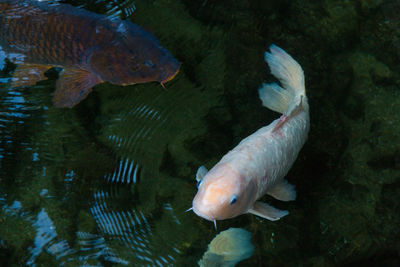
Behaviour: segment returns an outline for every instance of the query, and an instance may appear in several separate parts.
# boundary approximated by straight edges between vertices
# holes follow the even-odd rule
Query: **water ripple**
[[[92,234],[87,232],[77,232],[76,234],[78,239],[78,243],[81,252],[87,252],[86,254],[79,257],[79,262],[83,262],[87,261],[91,259],[96,259],[103,258],[109,262],[127,265],[130,263],[125,260],[120,258],[116,255],[114,251],[107,246],[106,241],[103,237],[96,234]]]
[[[118,249],[120,253],[124,248],[130,250],[129,254],[135,258],[130,261],[140,265],[161,266],[173,264],[177,255],[175,251],[166,246],[165,242],[159,243],[160,237],[153,232],[152,224],[154,219],[151,213],[146,213],[137,209],[120,209],[116,210],[115,205],[115,198],[119,198],[118,194],[112,194],[99,190],[94,195],[94,203],[91,208],[91,212],[102,234],[106,239],[119,241],[119,244],[123,246]],[[166,209],[171,209],[166,204]],[[113,206],[108,204],[113,202]],[[164,249],[160,250],[161,245]],[[163,250],[169,251],[167,253]]]
[[[192,98],[191,92],[183,89],[172,90],[167,93],[161,91],[157,88],[145,91],[135,92],[134,96],[128,95],[123,98],[118,98],[106,105],[105,110],[119,107],[119,113],[107,113],[107,123],[98,136],[99,141],[109,148],[114,156],[114,162],[112,170],[104,174],[105,185],[93,194],[93,203],[90,210],[102,235],[119,255],[129,255],[123,259],[140,266],[163,266],[176,264],[177,260],[182,260],[180,247],[187,238],[184,234],[183,223],[175,212],[176,200],[166,201],[159,191],[164,186],[170,186],[173,179],[162,180],[160,170],[167,146],[179,134],[178,130],[185,122],[178,120],[184,110],[189,119],[192,111],[187,111],[188,99]],[[174,181],[179,184],[178,180]]]
[[[125,184],[136,183],[139,174],[140,168],[140,167],[135,161],[128,159],[130,158],[125,158],[124,160],[123,156],[117,163],[115,168],[113,172],[105,175],[104,178],[107,182],[112,183],[121,183]]]
[[[17,136],[22,140],[27,140],[27,138],[21,138],[28,134],[25,128],[26,128],[25,122],[30,119],[34,111],[41,108],[25,98],[23,91],[18,89],[4,88],[0,85],[0,96],[1,100],[0,107],[0,173],[4,173],[0,176],[4,176],[8,169],[4,167],[4,161],[8,160],[11,163],[16,161],[15,154],[19,152],[14,149],[19,146],[20,150],[31,149],[29,142],[18,141]]]

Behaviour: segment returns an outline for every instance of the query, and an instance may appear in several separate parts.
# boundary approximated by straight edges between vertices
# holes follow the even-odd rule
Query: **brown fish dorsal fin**
[[[97,75],[90,71],[83,68],[75,67],[68,67],[63,70],[57,81],[53,99],[53,104],[57,107],[66,107],[71,108],[87,97],[87,96],[95,85],[102,82],[101,78]]]
[[[18,65],[16,69],[14,71],[12,80],[11,87],[16,87],[33,85],[38,82],[38,81],[47,79],[47,77],[43,74],[51,67],[46,65],[26,64],[22,64],[24,65]]]

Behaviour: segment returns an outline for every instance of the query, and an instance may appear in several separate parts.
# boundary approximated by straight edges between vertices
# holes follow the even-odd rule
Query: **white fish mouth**
[[[216,217],[214,216],[208,216],[203,213],[199,212],[198,210],[193,207],[190,209],[192,209],[194,213],[200,217],[201,217],[209,221],[216,221]]]
[[[213,222],[214,223],[214,227],[216,231],[217,229],[216,219],[211,219],[199,214],[199,213],[196,212],[193,207],[190,208],[185,211],[186,212],[193,210],[194,213],[200,217],[204,218],[205,219]]]

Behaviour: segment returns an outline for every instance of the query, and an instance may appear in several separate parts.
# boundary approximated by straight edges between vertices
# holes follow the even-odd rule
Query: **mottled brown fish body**
[[[63,107],[73,107],[88,95],[94,85],[105,81],[121,85],[127,85],[154,81],[165,83],[174,77],[179,69],[179,63],[168,51],[161,46],[156,38],[133,23],[101,15],[68,5],[56,3],[52,4],[35,1],[0,1],[0,48],[10,60],[20,65],[21,68],[16,70],[15,76],[25,77],[26,72],[31,73],[28,81],[16,81],[17,85],[32,84],[44,78],[43,72],[50,67],[58,66],[64,69],[59,78],[53,101],[56,106]]]
[[[63,6],[56,5],[49,7],[43,4],[37,5],[26,5],[18,1],[1,1],[0,6],[0,44],[6,52],[17,53],[25,56],[23,63],[31,63],[55,65],[73,65],[78,64],[86,60],[89,52],[88,50],[103,38],[95,40],[94,32],[96,25],[96,20],[101,16],[78,9],[79,13],[73,16],[64,11],[70,9]]]

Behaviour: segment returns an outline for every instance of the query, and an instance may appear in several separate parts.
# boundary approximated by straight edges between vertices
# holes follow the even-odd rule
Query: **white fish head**
[[[199,189],[193,201],[193,211],[199,216],[210,221],[221,220],[235,217],[242,214],[246,213],[253,204],[255,200],[257,190],[255,181],[249,180],[242,176],[227,164],[221,164],[211,169],[203,179],[199,187]]]

